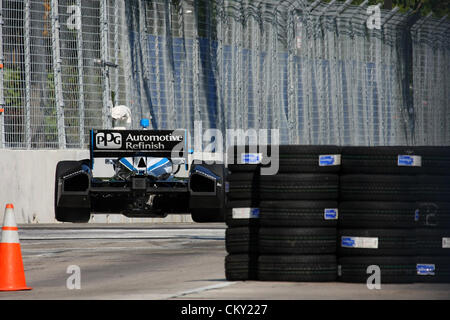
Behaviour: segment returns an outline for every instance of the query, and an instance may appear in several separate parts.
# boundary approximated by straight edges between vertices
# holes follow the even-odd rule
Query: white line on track
[[[181,297],[192,294],[195,294],[211,290],[223,288],[232,285],[236,283],[237,282],[226,282],[224,283],[216,284],[188,290],[177,293],[171,296],[167,297],[167,299],[172,299]]]
[[[46,240],[69,239],[148,239],[157,238],[161,239],[176,238],[212,239],[220,240],[225,238],[225,229],[148,229],[144,230],[134,229],[119,229],[115,230],[95,229],[90,229],[88,230],[54,230],[50,231],[36,230],[27,230],[19,231],[19,236],[20,240]]]

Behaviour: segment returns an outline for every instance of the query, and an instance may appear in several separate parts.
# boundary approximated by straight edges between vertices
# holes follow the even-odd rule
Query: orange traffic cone
[[[6,206],[2,231],[0,247],[0,291],[32,290],[31,288],[26,286],[24,269],[23,264],[17,226],[15,220],[13,204],[7,204]]]

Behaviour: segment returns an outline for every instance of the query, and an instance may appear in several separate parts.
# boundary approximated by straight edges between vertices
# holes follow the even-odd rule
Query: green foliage
[[[23,106],[22,99],[21,84],[22,80],[22,76],[20,70],[7,68],[4,71],[4,86],[5,102],[6,106]]]
[[[44,110],[45,115],[44,120],[44,127],[45,141],[57,141],[57,117],[55,105],[56,105],[55,100],[55,94],[54,75],[52,71],[47,74],[47,91],[49,94],[45,109]]]
[[[432,12],[435,16],[440,17],[444,16],[448,14],[450,17],[450,0],[389,0],[391,1],[383,0],[369,0],[368,5],[374,5],[379,3],[384,4],[388,2],[392,2],[393,7],[398,6],[401,12],[406,12],[409,10],[417,11],[424,16]],[[351,3],[354,5],[358,5],[364,2],[364,0],[355,0]],[[322,0],[325,2],[330,2],[330,0]],[[346,0],[337,0],[343,2]]]
[[[450,0],[423,0],[423,4],[422,8],[421,13],[426,15],[427,14],[432,11],[438,17],[446,15],[450,15]]]

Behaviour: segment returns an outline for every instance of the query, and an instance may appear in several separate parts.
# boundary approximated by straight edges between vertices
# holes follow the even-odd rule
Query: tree
[[[385,4],[388,2],[392,2],[392,4],[399,7],[402,11],[406,11],[410,9],[423,15],[427,15],[431,12],[437,16],[443,16],[450,13],[450,0],[384,0]]]
[[[369,0],[368,4],[373,5],[381,3],[385,9],[391,9],[396,6],[399,7],[401,12],[406,12],[410,10],[421,15],[421,16],[425,16],[432,12],[435,16],[440,17],[444,16],[448,14],[450,17],[450,0]],[[361,4],[365,0],[355,0],[351,2],[353,5],[357,5]],[[325,2],[329,2],[331,0],[325,0]],[[343,0],[337,0],[341,2],[345,0]]]

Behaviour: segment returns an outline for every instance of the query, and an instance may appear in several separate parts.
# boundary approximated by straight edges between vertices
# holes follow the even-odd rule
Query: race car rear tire
[[[191,216],[193,221],[198,223],[219,222],[225,222],[225,209],[221,208],[197,208],[195,209],[191,209]]]
[[[55,209],[55,216],[56,220],[62,222],[81,223],[85,223],[89,222],[90,218],[90,212],[88,209],[82,208],[83,209],[76,208],[72,208],[58,207],[56,208]]]
[[[66,207],[57,206],[58,188],[58,180],[62,175],[67,173],[74,172],[80,169],[83,163],[80,161],[61,161],[57,163],[55,175],[55,187],[54,202],[55,216],[56,220],[62,222],[83,223],[87,223],[90,219],[90,211],[88,208]]]

